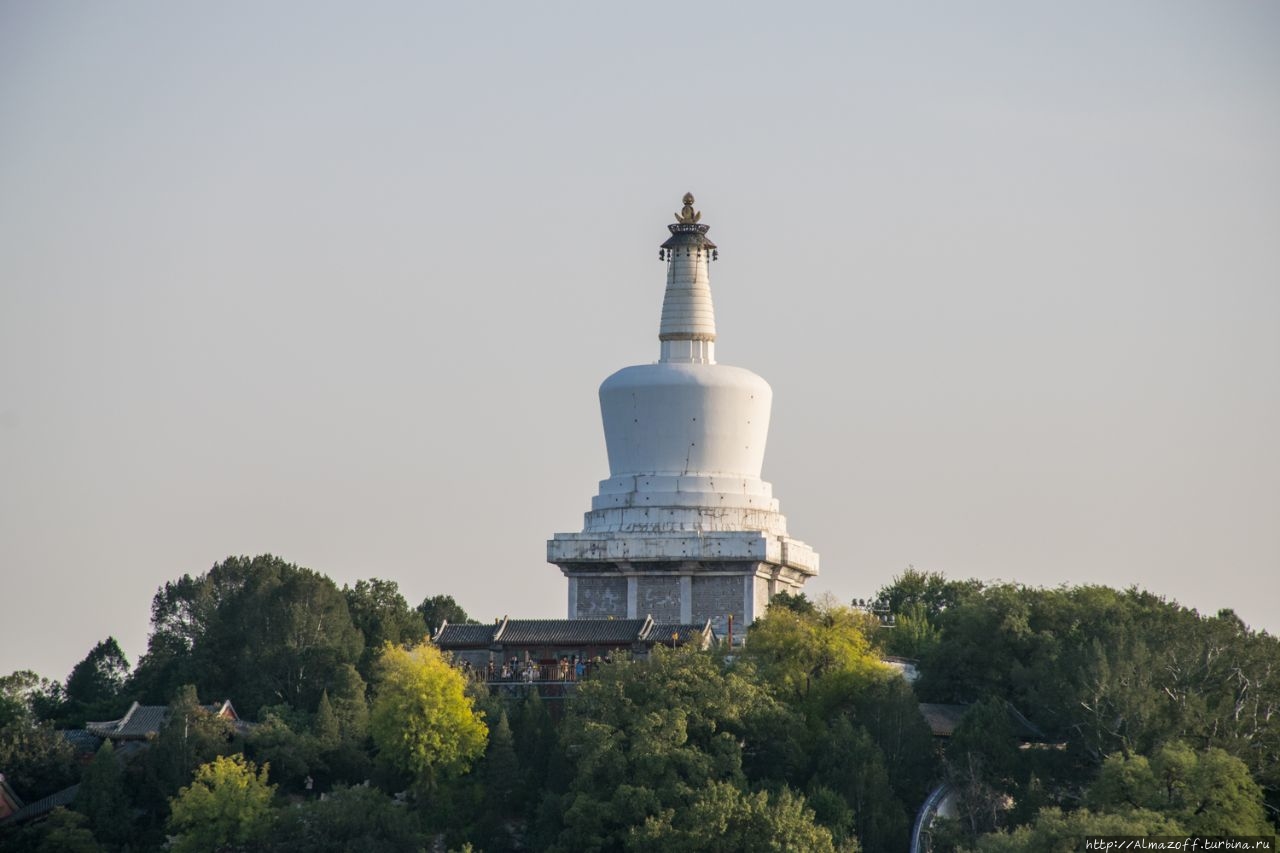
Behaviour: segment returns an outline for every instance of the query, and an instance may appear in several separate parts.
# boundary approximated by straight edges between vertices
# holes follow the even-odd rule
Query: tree
[[[672,808],[678,810],[691,802],[695,792],[714,782],[726,782],[739,789],[745,786],[743,751],[754,747],[746,738],[749,717],[759,709],[775,703],[752,679],[751,667],[728,669],[710,654],[689,647],[673,650],[655,648],[646,663],[620,659],[600,667],[589,680],[581,683],[561,729],[563,754],[570,765],[567,791],[544,805],[544,814],[554,814],[559,824],[547,840],[553,850],[622,849],[633,831]]]
[[[902,610],[896,614],[893,629],[889,631],[886,643],[886,651],[892,654],[912,658],[918,658],[926,655],[934,649],[940,640],[941,633],[933,623],[923,602],[913,601],[904,605]]]
[[[815,751],[817,770],[814,778],[817,783],[839,794],[852,810],[855,835],[867,849],[879,851],[904,850],[909,827],[906,810],[892,790],[882,753],[864,728],[854,726],[846,715],[840,715],[819,740]]]
[[[384,793],[371,786],[338,787],[322,799],[310,800],[283,810],[273,828],[268,849],[282,853],[305,851],[309,853],[346,853],[351,850],[366,853],[399,853],[429,849],[428,839],[422,836],[413,812],[400,806]]]
[[[1184,743],[1176,742],[1161,747],[1150,759],[1141,755],[1126,757],[1118,753],[1107,758],[1097,779],[1088,791],[1087,802],[1094,811],[1121,814],[1137,811],[1148,811],[1164,815],[1191,833],[1200,835],[1267,834],[1271,832],[1264,813],[1262,791],[1250,776],[1244,763],[1216,747],[1197,752]]]
[[[14,723],[33,725],[40,720],[47,719],[54,714],[64,701],[62,686],[56,682],[42,678],[31,670],[21,670],[0,678],[0,730]]]
[[[0,841],[6,841],[5,849],[28,851],[32,853],[103,853],[103,849],[87,825],[87,819],[80,813],[57,806],[45,819],[17,829],[11,837],[0,836]],[[12,838],[12,845],[6,844]]]
[[[122,843],[131,837],[131,804],[124,788],[124,776],[112,743],[108,740],[103,743],[85,773],[76,796],[74,809],[86,817],[97,839],[114,844]]]
[[[807,807],[804,798],[785,788],[775,795],[764,792],[746,794],[733,785],[725,782],[712,782],[695,792],[692,804],[680,809],[668,808],[647,819],[630,833],[624,849],[634,851],[665,850],[674,853],[754,853],[768,851],[793,850],[834,853],[835,849],[830,831],[814,822],[814,812]],[[853,843],[842,848],[847,853],[854,853],[858,848]]]
[[[80,775],[74,750],[69,741],[49,723],[33,723],[14,722],[0,730],[0,765],[8,781],[18,794],[28,801],[34,801],[75,783]]]
[[[322,695],[316,711],[312,726],[312,731],[322,749],[334,749],[341,741],[341,729],[326,689]]]
[[[788,607],[771,609],[751,626],[745,655],[758,666],[764,682],[773,686],[778,697],[787,702],[808,707],[813,714],[822,717],[857,690],[888,674],[868,640],[866,624],[861,614],[846,606],[826,602],[807,614]]]
[[[884,602],[892,613],[899,615],[907,611],[911,604],[919,604],[923,609],[923,614],[930,622],[948,608],[966,600],[970,595],[982,592],[983,584],[976,580],[950,581],[940,572],[926,572],[909,567],[900,574],[894,577],[890,585],[879,589],[877,599]]]
[[[464,678],[433,645],[426,644],[407,649],[387,644],[375,668],[375,693],[370,722],[373,737],[380,759],[394,768],[412,774],[425,790],[432,790],[440,779],[465,772],[483,752],[487,741],[487,731],[482,718],[465,692]]]
[[[866,729],[872,740],[881,751],[891,787],[909,815],[913,814],[939,777],[938,756],[932,732],[920,711],[918,698],[904,678],[888,677],[873,683],[850,698],[848,714],[851,721]]]
[[[788,609],[802,616],[809,616],[817,614],[817,607],[803,592],[792,594],[784,591],[778,593],[771,598],[768,605],[769,608]]]
[[[353,586],[344,586],[343,591],[352,620],[363,635],[365,647],[358,667],[362,676],[367,679],[371,673],[373,663],[386,643],[409,645],[420,643],[426,638],[427,628],[420,611],[411,608],[399,590],[396,582],[374,578],[369,580],[360,580]]]
[[[982,836],[970,850],[980,853],[1069,853],[1080,849],[1081,839],[1090,836],[1144,836],[1167,835],[1182,838],[1187,831],[1175,821],[1150,811],[1135,811],[1125,814],[1098,814],[1086,809],[1066,813],[1057,807],[1049,807],[1040,811],[1031,823],[1008,832],[999,832]]]
[[[162,588],[152,601],[152,638],[135,674],[133,688],[155,702],[183,683],[193,683],[206,696],[234,696],[238,705],[252,715],[262,707],[286,702],[296,708],[313,708],[338,667],[358,662],[363,649],[362,636],[351,620],[344,595],[329,578],[269,555],[254,557],[230,557],[196,579],[186,576]]]
[[[514,746],[514,741],[507,715],[504,710],[500,715],[497,722],[490,730],[488,744],[483,763],[483,788],[489,811],[503,817],[511,815],[516,804],[521,782],[520,766]]]
[[[268,769],[265,765],[259,770],[253,762],[246,761],[242,755],[219,756],[199,768],[191,785],[182,789],[171,803],[169,826],[176,836],[170,848],[174,853],[195,853],[236,848],[257,840],[263,836],[270,824],[272,814],[271,805],[275,787],[267,783]]]
[[[270,710],[246,738],[245,754],[261,766],[270,766],[274,782],[286,792],[298,793],[306,790],[306,780],[319,772],[321,747],[316,737],[308,731],[297,731],[285,718]]]
[[[109,637],[96,645],[73,669],[67,679],[65,690],[66,699],[73,709],[72,713],[83,713],[109,707],[118,702],[130,670],[129,662],[114,637]]]
[[[439,629],[446,621],[452,624],[477,624],[455,600],[451,595],[439,595],[427,597],[416,609],[422,616],[428,631],[433,632]]]
[[[367,684],[353,665],[346,664],[335,669],[328,680],[326,689],[339,730],[340,735],[344,742],[360,742],[369,736],[369,703],[366,695]]]
[[[208,712],[200,705],[194,686],[186,685],[177,692],[170,703],[168,716],[155,741],[144,755],[146,783],[144,803],[154,814],[163,814],[169,799],[190,782],[198,767],[214,758],[231,752],[235,730],[231,723]]]
[[[965,713],[947,745],[946,764],[946,777],[956,789],[959,815],[971,838],[1002,826],[1007,795],[1013,786],[1013,779],[1019,756],[1018,743],[1004,700],[992,697],[970,707]]]

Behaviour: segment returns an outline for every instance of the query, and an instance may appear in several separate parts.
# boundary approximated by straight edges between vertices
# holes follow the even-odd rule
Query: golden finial
[[[690,224],[697,223],[701,217],[701,213],[694,211],[692,206],[695,200],[693,194],[688,192],[683,197],[683,207],[680,213],[675,215],[678,223],[685,224]]]

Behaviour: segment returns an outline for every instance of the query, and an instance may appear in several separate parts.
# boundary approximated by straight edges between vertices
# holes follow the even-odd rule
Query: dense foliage
[[[976,703],[971,713],[987,717],[953,739],[947,748],[946,775],[961,793],[963,822],[972,841],[982,832],[1040,821],[1071,826],[1086,790],[1114,754],[1151,761],[1168,749],[1188,748],[1203,756],[1232,757],[1248,781],[1268,799],[1273,815],[1280,804],[1280,640],[1249,629],[1229,610],[1207,618],[1147,592],[1091,586],[1039,589],[1013,584],[984,585],[910,570],[879,592],[910,631],[892,636],[891,649],[916,653],[921,677],[916,689],[924,701]],[[1014,707],[1026,714],[1059,749],[1014,750],[1011,735],[1002,732],[986,699]],[[1103,811],[1096,801],[1089,805],[1094,819]]]
[[[393,582],[373,578],[340,588],[318,573],[265,556],[227,559],[200,576],[185,575],[156,592],[148,649],[133,670],[113,638],[97,643],[62,683],[23,670],[0,678],[0,773],[28,802],[80,782],[72,806],[23,826],[0,826],[0,849],[119,851],[231,849],[248,851],[341,850],[753,851],[788,850],[902,853],[920,803],[942,782],[950,792],[956,818],[932,825],[933,850],[984,853],[1068,850],[1085,834],[1269,833],[1280,788],[1280,650],[1274,637],[1251,631],[1228,611],[1206,618],[1143,591],[1082,587],[1049,590],[961,581],[909,569],[880,591],[874,608],[780,594],[740,649],[656,648],[645,661],[618,655],[600,665],[567,698],[516,685],[492,694],[423,640],[441,623],[470,621],[452,597],[439,593],[412,607]],[[120,716],[135,701],[169,707],[159,734],[146,745],[104,743],[94,755],[78,754],[62,730]],[[919,701],[966,705],[968,709],[944,747],[924,722]],[[910,657],[921,675],[913,685],[881,661],[887,654]],[[236,726],[201,705],[230,698],[249,725]]]

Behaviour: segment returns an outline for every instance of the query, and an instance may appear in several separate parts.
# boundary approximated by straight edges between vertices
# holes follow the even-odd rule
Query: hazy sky
[[[396,580],[409,600],[450,592],[477,618],[564,616],[565,580],[544,558],[551,533],[577,530],[607,466],[595,390],[615,368],[655,360],[664,271],[656,253],[684,191],[694,191],[722,258],[712,269],[721,362],[751,368],[771,382],[776,402],[765,470],[795,535],[821,552],[822,573],[809,590],[867,597],[905,567],[1036,584],[1137,584],[1207,613],[1231,606],[1252,626],[1280,630],[1280,4],[1263,1],[787,5],[766,4],[0,2],[0,674],[24,667],[61,679],[96,641],[115,634],[133,662],[145,647],[151,597],[160,584],[233,555],[271,552],[347,583],[373,576]]]

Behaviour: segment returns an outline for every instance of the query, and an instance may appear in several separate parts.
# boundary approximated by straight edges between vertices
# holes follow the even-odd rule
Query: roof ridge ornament
[[[682,198],[683,206],[682,210],[675,215],[677,223],[682,224],[693,224],[699,222],[701,217],[701,213],[694,210],[693,205],[695,198],[691,192],[686,192]]]

